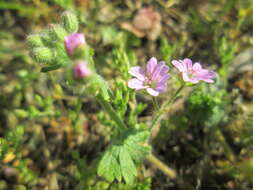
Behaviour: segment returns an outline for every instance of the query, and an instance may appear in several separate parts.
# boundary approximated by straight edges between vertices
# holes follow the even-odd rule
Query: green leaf
[[[141,161],[144,157],[150,153],[151,149],[151,147],[149,146],[142,146],[135,143],[129,142],[127,143],[125,143],[124,146],[128,151],[134,161],[135,160],[137,162]]]
[[[146,145],[148,138],[150,134],[148,131],[135,130],[131,129],[131,130],[128,129],[122,132],[122,136],[118,137],[119,138],[113,140],[111,145],[107,149],[99,163],[98,170],[98,176],[102,176],[106,179],[111,182],[116,178],[119,182],[123,178],[126,184],[133,185],[135,177],[137,176],[137,170],[135,164],[141,161],[149,153],[151,148],[147,145]]]
[[[106,179],[111,182],[115,179],[114,178],[113,172],[110,167],[111,167],[111,163],[113,159],[113,154],[112,149],[108,149],[105,153],[100,161],[98,168],[98,175],[101,176],[102,176]]]
[[[93,79],[94,79],[93,82],[94,82],[94,86],[97,86],[100,90],[101,94],[106,101],[108,101],[110,98],[110,94],[109,96],[110,90],[110,89],[107,83],[100,75],[96,75]]]
[[[119,181],[123,180],[122,179],[122,177],[120,165],[118,159],[117,159],[119,155],[120,151],[120,146],[113,146],[112,148],[114,159],[112,159],[112,166],[111,166],[113,171],[114,177]]]
[[[119,181],[121,181],[122,178],[120,164],[119,166],[118,158],[120,151],[121,146],[111,146],[106,152],[102,158],[99,164],[98,169],[98,175],[101,176],[105,177],[108,181],[112,182],[115,178]]]
[[[137,132],[132,135],[129,135],[129,136],[126,141],[127,142],[134,142],[132,143],[142,142],[146,141],[150,135],[150,132],[148,131],[140,131],[142,132]]]
[[[51,71],[56,70],[60,68],[61,68],[62,64],[55,64],[50,66],[44,67],[41,69],[41,72],[45,73]]]
[[[134,180],[137,175],[137,171],[133,161],[128,151],[123,147],[122,146],[119,157],[121,169],[122,175],[127,184],[133,184]]]

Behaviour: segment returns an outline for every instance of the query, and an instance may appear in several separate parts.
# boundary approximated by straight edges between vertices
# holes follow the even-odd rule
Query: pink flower
[[[128,83],[128,87],[137,90],[146,89],[146,90],[149,94],[153,96],[157,96],[161,93],[165,92],[165,91],[167,87],[167,81],[170,77],[168,73],[169,69],[169,67],[165,65],[165,61],[159,61],[161,62],[157,63],[157,58],[153,57],[147,62],[146,69],[140,68],[142,67],[137,66],[130,68],[129,73],[135,77],[135,78],[129,80]]]
[[[215,81],[213,80],[217,75],[214,71],[210,71],[206,69],[203,69],[201,65],[197,62],[193,64],[192,63],[191,59],[186,58],[183,60],[173,60],[172,63],[182,74],[182,77],[185,82],[190,82],[194,84],[195,84],[202,80],[208,83],[212,83]]]
[[[84,44],[85,44],[85,38],[83,34],[79,33],[74,33],[70,35],[65,37],[64,40],[65,48],[69,56],[72,56],[74,53],[76,48],[81,45]]]
[[[77,78],[81,78],[86,77],[90,75],[91,75],[91,71],[90,70],[87,66],[87,63],[84,61],[77,61],[77,63],[74,67],[74,76]]]

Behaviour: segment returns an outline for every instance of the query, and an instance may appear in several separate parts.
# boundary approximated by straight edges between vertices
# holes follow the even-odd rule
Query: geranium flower
[[[212,83],[215,81],[213,80],[217,75],[214,71],[210,71],[206,69],[203,69],[200,63],[196,62],[197,63],[192,64],[192,60],[188,58],[183,59],[185,60],[173,60],[172,63],[179,71],[182,75],[183,80],[186,82],[190,82],[194,84],[198,83],[200,81],[204,81],[208,83]]]
[[[70,35],[65,37],[64,40],[65,48],[69,56],[72,56],[74,53],[76,48],[83,44],[85,44],[85,38],[83,34],[79,33],[74,33]]]
[[[169,67],[165,65],[165,61],[159,61],[161,62],[157,63],[157,59],[153,56],[147,63],[146,68],[144,69],[138,66],[137,66],[130,68],[129,72],[132,76],[136,77],[134,78],[129,80],[128,83],[128,87],[137,90],[147,89],[146,90],[149,94],[153,96],[157,96],[161,93],[165,92],[167,87],[167,81],[170,77],[168,73],[169,69]]]
[[[87,66],[87,63],[84,61],[79,60],[78,62],[77,60],[77,63],[74,67],[74,76],[77,78],[81,78],[86,77],[90,75],[91,75],[91,71],[90,70]]]

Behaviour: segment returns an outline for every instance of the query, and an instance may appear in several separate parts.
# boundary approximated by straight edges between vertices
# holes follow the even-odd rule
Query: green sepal
[[[69,11],[67,11],[63,13],[62,16],[62,20],[64,28],[70,33],[74,33],[78,31],[79,25],[79,24],[78,20],[75,14]]]
[[[29,35],[26,40],[27,43],[30,48],[38,47],[42,47],[44,46],[43,41],[41,35],[37,34],[31,34],[33,35]]]
[[[63,42],[64,41],[64,37],[68,35],[67,31],[60,25],[56,24],[55,24],[51,26],[49,30],[49,35],[51,36],[52,40],[59,41]]]
[[[54,56],[53,50],[49,48],[45,47],[37,47],[32,50],[32,55],[35,60],[40,63],[49,63],[53,60]]]

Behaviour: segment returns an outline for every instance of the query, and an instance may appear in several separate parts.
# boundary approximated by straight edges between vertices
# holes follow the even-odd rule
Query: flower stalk
[[[96,97],[96,98],[99,103],[103,108],[109,115],[112,120],[116,123],[116,125],[120,130],[127,129],[127,127],[113,108],[110,103],[103,98],[102,95],[98,94]]]
[[[166,101],[161,107],[161,108],[157,113],[154,118],[151,124],[150,129],[152,130],[155,126],[161,119],[163,114],[164,114],[166,107],[170,105],[172,103],[173,103],[178,96],[184,87],[185,85],[186,84],[182,84],[171,98]]]
[[[155,166],[155,167],[161,171],[167,176],[172,179],[174,179],[178,176],[177,175],[176,171],[170,168],[165,164],[158,159],[157,157],[152,154],[150,154],[147,158],[148,162]]]

